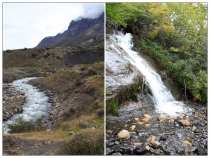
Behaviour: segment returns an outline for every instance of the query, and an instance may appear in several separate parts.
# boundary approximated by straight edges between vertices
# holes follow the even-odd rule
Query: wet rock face
[[[106,95],[107,104],[107,108],[112,107],[109,109],[118,109],[118,105],[125,102],[126,101],[132,100],[136,100],[136,95],[135,93],[140,90],[141,85],[143,81],[143,76],[138,70],[135,66],[131,65],[130,61],[128,60],[129,56],[126,51],[125,51],[120,47],[116,45],[114,47],[111,41],[110,37],[108,34],[107,36],[106,51],[105,56],[106,54],[106,91],[107,97]],[[110,113],[115,114],[108,110],[107,109],[107,113]]]
[[[142,97],[138,103],[133,102],[126,105],[122,105],[119,111],[119,116],[113,116],[109,115],[107,116],[106,135],[106,154],[109,155],[175,155],[207,155],[207,113],[206,114],[207,109],[206,107],[200,108],[192,107],[192,113],[189,113],[172,118],[168,116],[161,114],[157,113],[154,107],[152,110],[149,99],[148,100],[142,99],[146,97]],[[127,130],[130,136],[130,139],[120,138],[118,137],[118,133],[123,130]],[[136,128],[130,128],[133,127],[134,124]],[[150,124],[149,126],[146,124]]]
[[[127,86],[135,83],[136,79],[140,78],[143,76],[142,75],[137,69],[137,68],[132,65],[131,64],[127,58],[129,57],[127,54],[121,47],[117,46],[113,47],[108,36],[107,39],[108,37],[106,48],[106,54],[105,52],[106,58],[106,74],[107,72],[106,81],[106,90],[107,94],[112,94],[116,93],[121,86]]]

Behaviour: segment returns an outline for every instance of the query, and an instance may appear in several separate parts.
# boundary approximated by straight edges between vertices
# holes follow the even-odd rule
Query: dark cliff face
[[[55,36],[46,37],[43,39],[41,41],[36,47],[61,47],[69,46],[86,45],[90,45],[88,44],[95,45],[104,42],[104,13],[102,13],[102,15],[95,19],[83,18],[77,21],[72,20],[69,25],[68,30],[67,30],[61,34],[58,34]]]

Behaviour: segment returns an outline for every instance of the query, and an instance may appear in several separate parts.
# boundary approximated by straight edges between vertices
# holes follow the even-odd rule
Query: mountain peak
[[[42,40],[41,41],[36,47],[49,47],[66,46],[70,46],[83,45],[91,43],[97,43],[101,41],[102,43],[103,38],[99,38],[97,37],[102,36],[103,33],[104,35],[104,13],[103,13],[97,18],[93,19],[80,17],[75,20],[72,20],[69,25],[67,30],[65,32],[57,34],[56,36],[52,36],[46,37]]]

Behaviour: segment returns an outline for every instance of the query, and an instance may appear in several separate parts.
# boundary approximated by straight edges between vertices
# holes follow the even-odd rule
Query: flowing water
[[[23,119],[27,121],[32,120],[36,120],[41,117],[44,116],[43,120],[49,129],[51,125],[47,118],[49,117],[49,111],[51,108],[51,103],[48,102],[48,98],[44,93],[40,91],[35,87],[27,83],[30,79],[31,80],[36,78],[25,78],[23,79],[19,79],[14,81],[12,84],[16,91],[19,91],[24,93],[25,95],[26,101],[23,106],[23,112],[19,114],[16,114],[8,120],[4,122],[3,123],[3,127],[6,134],[9,131],[8,124],[13,124],[19,117],[23,117]]]
[[[153,101],[155,105],[157,112],[164,113],[171,116],[175,116],[182,113],[189,111],[189,108],[188,108],[181,102],[175,100],[171,93],[164,85],[161,79],[161,78],[149,64],[140,56],[138,52],[132,50],[133,45],[132,41],[132,37],[130,33],[125,34],[125,35],[121,32],[116,33],[118,34],[114,34],[110,37],[112,41],[113,45],[112,44],[113,49],[114,49],[120,53],[120,50],[116,47],[115,46],[117,45],[121,47],[126,51],[128,56],[127,60],[129,60],[131,64],[135,65],[138,69],[144,76],[145,80],[145,84],[151,89],[153,96]]]

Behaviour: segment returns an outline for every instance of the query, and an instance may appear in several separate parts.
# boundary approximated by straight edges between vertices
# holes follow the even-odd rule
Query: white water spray
[[[132,35],[128,33],[124,35],[123,33],[119,32],[118,31],[118,35],[114,34],[110,37],[112,41],[113,45],[112,44],[113,49],[114,49],[120,53],[120,50],[114,45],[117,45],[121,47],[127,52],[128,56],[128,60],[129,60],[131,64],[135,65],[144,76],[145,77],[147,86],[151,89],[153,95],[153,99],[157,112],[164,113],[171,116],[175,116],[179,114],[184,113],[189,109],[181,102],[176,101],[175,99],[170,92],[164,85],[162,81],[160,76],[156,73],[154,69],[148,65],[146,61],[140,56],[138,52],[132,50],[133,45],[132,40]]]

